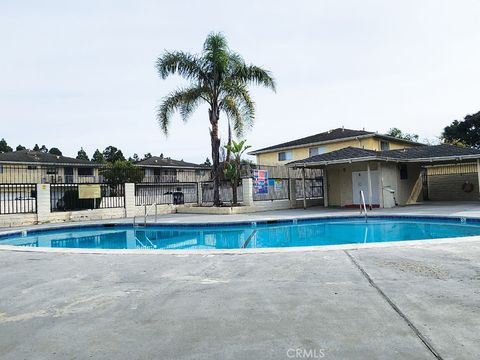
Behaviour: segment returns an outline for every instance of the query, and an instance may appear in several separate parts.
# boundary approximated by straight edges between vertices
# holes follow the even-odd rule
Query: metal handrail
[[[146,226],[147,220],[148,215],[151,208],[155,207],[155,223],[157,222],[158,212],[158,203],[153,203],[155,204],[151,204],[147,209],[147,204],[144,204],[144,226]],[[135,228],[137,215],[136,214],[133,218],[133,225]]]
[[[363,210],[365,214],[365,222],[368,222],[368,217],[366,205],[365,198],[363,190],[360,190],[360,196],[361,200],[360,209],[360,215],[362,215]],[[363,203],[363,207],[362,209],[362,205]]]

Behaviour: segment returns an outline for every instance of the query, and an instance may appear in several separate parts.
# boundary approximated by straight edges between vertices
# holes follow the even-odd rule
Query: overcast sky
[[[126,155],[152,153],[202,163],[210,153],[207,108],[201,107],[186,125],[175,116],[168,138],[162,134],[155,120],[155,108],[163,96],[184,82],[176,77],[163,82],[157,75],[153,64],[164,49],[172,49],[199,52],[207,33],[220,30],[227,36],[231,48],[243,55],[246,61],[266,67],[273,72],[278,84],[277,94],[260,88],[252,90],[257,106],[256,126],[247,135],[248,143],[258,148],[342,126],[384,132],[395,126],[433,141],[451,121],[480,110],[478,83],[480,78],[480,0],[403,0],[219,1],[124,1],[120,0],[42,1],[0,0],[0,138],[4,137],[10,145],[22,144],[30,148],[36,143],[59,147],[67,155],[74,155],[82,145],[90,155],[95,149],[113,145],[122,149]]]

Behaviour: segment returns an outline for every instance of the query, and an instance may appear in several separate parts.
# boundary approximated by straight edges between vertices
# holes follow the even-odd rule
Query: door
[[[368,175],[368,171],[363,171],[359,172],[352,172],[352,178],[353,200],[353,204],[357,205],[361,205],[360,191],[363,191],[365,196],[365,201],[368,206],[369,202],[369,196]],[[370,171],[371,176],[372,198],[372,204],[380,204],[379,195],[379,178],[378,171]]]
[[[71,167],[65,167],[64,170],[64,178],[65,176],[64,182],[67,183],[73,183],[74,177],[73,168]]]

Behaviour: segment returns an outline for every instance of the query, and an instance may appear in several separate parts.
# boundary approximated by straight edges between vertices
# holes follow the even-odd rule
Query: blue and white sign
[[[269,180],[268,175],[268,171],[266,170],[254,170],[253,177],[253,183],[254,193],[257,194],[268,194],[268,184]]]

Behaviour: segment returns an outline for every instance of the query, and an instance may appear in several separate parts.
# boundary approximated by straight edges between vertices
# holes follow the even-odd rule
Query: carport
[[[377,151],[349,147],[290,163],[289,167],[306,169],[319,168],[324,170],[324,206],[347,207],[360,206],[360,191],[364,192],[369,207],[389,208],[399,205],[405,205],[427,200],[449,200],[454,201],[479,200],[480,176],[480,150],[443,144],[444,145],[426,146],[395,150]]]

